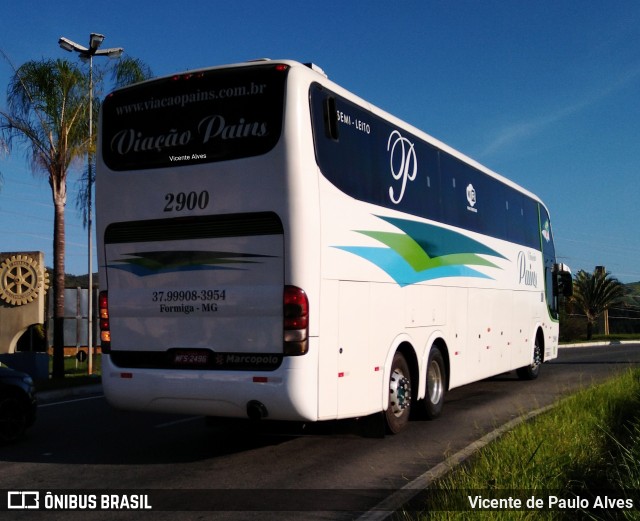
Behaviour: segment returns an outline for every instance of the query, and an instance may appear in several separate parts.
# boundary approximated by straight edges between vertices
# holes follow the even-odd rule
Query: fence
[[[64,326],[64,338],[65,354],[75,354],[79,348],[87,348],[88,316],[88,289],[84,288],[78,288],[72,289],[66,288],[65,293]],[[97,299],[98,291],[95,287],[92,293],[92,307],[93,311],[92,316],[92,337],[94,345],[99,337],[97,315]],[[49,326],[48,329],[48,341],[50,346],[53,345],[53,299],[49,298],[47,316]]]

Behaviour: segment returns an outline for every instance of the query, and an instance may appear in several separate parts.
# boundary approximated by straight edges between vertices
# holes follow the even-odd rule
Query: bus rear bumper
[[[266,372],[236,371],[134,369],[122,368],[113,364],[109,355],[102,355],[102,379],[105,396],[110,404],[120,409],[237,418],[264,418],[272,420],[299,421],[317,421],[317,375],[312,371],[313,363],[305,357],[286,357],[278,370]]]

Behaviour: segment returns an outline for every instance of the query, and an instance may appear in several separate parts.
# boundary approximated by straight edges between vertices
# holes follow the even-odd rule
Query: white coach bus
[[[558,293],[570,286],[568,270],[556,261],[548,211],[537,197],[431,137],[371,105],[327,79],[319,67],[292,62],[267,60],[206,69],[157,79],[115,91],[106,98],[102,107],[96,183],[103,386],[110,403],[127,409],[299,421],[320,421],[384,413],[389,431],[398,433],[406,424],[412,409],[422,408],[429,418],[440,414],[446,390],[515,369],[522,378],[536,378],[541,363],[558,356]]]

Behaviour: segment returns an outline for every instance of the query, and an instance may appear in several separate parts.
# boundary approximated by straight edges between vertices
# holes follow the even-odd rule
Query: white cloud
[[[577,101],[549,112],[544,115],[506,125],[497,131],[489,143],[480,153],[481,158],[493,155],[507,148],[518,144],[534,137],[556,123],[572,115],[576,114],[622,90],[635,81],[640,77],[640,64],[629,69],[618,77],[590,93],[585,93]]]

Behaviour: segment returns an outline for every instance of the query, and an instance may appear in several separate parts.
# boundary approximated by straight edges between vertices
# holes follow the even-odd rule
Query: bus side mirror
[[[570,270],[565,264],[556,264],[554,267],[555,276],[554,293],[557,295],[562,295],[565,297],[569,297],[573,295],[573,278]]]
[[[562,272],[560,275],[560,280],[559,282],[561,291],[563,296],[567,297],[571,297],[573,294],[573,281],[571,273],[567,272]]]

